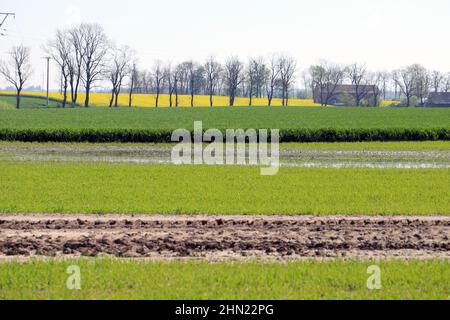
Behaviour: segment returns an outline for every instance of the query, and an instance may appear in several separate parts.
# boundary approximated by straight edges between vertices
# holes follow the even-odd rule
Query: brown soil
[[[27,257],[104,256],[161,259],[186,258],[203,258],[211,260],[256,258],[263,259],[342,258],[450,258],[450,217],[351,217],[345,216],[323,217],[302,216],[298,217],[284,216],[124,216],[120,215],[100,216],[26,215],[12,216],[4,216],[0,217],[0,259]]]

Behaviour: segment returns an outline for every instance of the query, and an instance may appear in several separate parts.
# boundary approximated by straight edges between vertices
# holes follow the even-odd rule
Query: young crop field
[[[319,107],[309,108],[229,108],[159,109],[135,109],[121,108],[112,110],[95,108],[87,109],[60,109],[0,110],[0,140],[30,141],[91,142],[169,142],[173,130],[181,128],[192,130],[195,121],[202,121],[204,130],[211,128],[222,129],[280,129],[281,141],[286,142],[404,141],[450,140],[450,109],[392,108],[323,108]]]
[[[282,167],[278,175],[271,177],[260,176],[259,168],[232,166],[188,166],[88,163],[19,163],[1,162],[0,167],[0,213],[119,213],[192,214],[341,214],[357,215],[394,214],[400,215],[450,214],[450,204],[448,196],[448,182],[450,178],[448,169],[424,169],[416,170],[394,169],[335,169]]]
[[[30,96],[26,95],[21,97],[21,104],[27,109],[43,108],[46,107],[46,99],[41,97],[37,98]],[[12,110],[16,108],[16,97],[12,95],[4,95],[0,94],[0,110]],[[53,99],[49,101],[49,108],[56,108],[60,105],[57,101]]]
[[[373,263],[358,261],[302,261],[282,263],[252,262],[218,263],[196,262],[142,262],[101,259],[97,260],[39,261],[6,263],[0,264],[0,278],[2,282],[0,293],[0,299],[142,299],[146,300],[173,299],[232,299],[267,300],[294,299],[448,299],[450,271],[448,261],[382,261],[378,262],[383,273],[384,282],[381,290],[368,290],[366,284],[368,267]],[[67,268],[72,265],[77,265],[82,271],[81,290],[68,290],[66,286]]]
[[[195,121],[203,121],[205,128],[215,128],[220,129],[237,128],[290,129],[307,128],[312,129],[321,128],[352,129],[359,128],[450,128],[450,110],[443,108],[357,108],[353,107],[303,108],[229,108],[199,109],[132,109],[122,108],[110,110],[93,108],[89,109],[78,108],[74,109],[0,110],[0,128],[50,129],[54,128],[87,129],[139,129],[168,130],[180,128],[192,129]]]

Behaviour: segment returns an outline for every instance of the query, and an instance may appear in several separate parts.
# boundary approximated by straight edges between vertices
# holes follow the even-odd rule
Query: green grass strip
[[[179,214],[386,214],[450,214],[450,199],[448,195],[450,171],[446,169],[419,169],[415,170],[393,169],[331,169],[282,167],[277,176],[261,176],[259,168],[231,166],[182,166],[160,165],[101,164],[80,163],[76,164],[60,163],[17,163],[0,162],[0,213],[122,213]]]
[[[93,260],[57,261],[35,261],[23,263],[0,263],[0,299],[204,299],[345,299],[448,299],[450,292],[450,270],[448,261],[384,261],[378,262],[344,261],[301,261],[285,263],[272,263],[252,262],[236,263],[178,262],[145,262],[118,260],[97,259]],[[65,284],[69,276],[66,272],[71,264],[80,267],[81,283],[81,290],[69,290]],[[370,265],[379,265],[381,272],[381,290],[368,290],[367,285],[368,274],[367,270]]]

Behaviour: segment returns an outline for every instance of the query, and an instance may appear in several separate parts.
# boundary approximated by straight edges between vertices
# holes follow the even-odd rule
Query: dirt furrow
[[[361,217],[339,216],[329,217],[295,216],[123,216],[119,215],[99,216],[28,215],[10,216],[0,215],[0,258],[17,257],[111,256],[122,257],[165,259],[182,258],[202,258],[211,260],[260,258],[287,259],[316,258],[450,258],[450,217],[441,216],[431,217],[413,217],[409,216],[393,217]]]

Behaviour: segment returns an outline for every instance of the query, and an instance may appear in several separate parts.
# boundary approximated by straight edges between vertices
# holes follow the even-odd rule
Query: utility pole
[[[47,60],[47,91],[46,96],[47,100],[46,105],[47,109],[49,106],[49,82],[50,76],[49,78],[50,68],[50,61],[51,57],[44,57],[42,58]]]
[[[0,32],[0,36],[2,36],[6,35],[1,32],[2,31],[1,28],[6,20],[9,16],[13,16],[15,19],[15,13],[4,13],[0,12]],[[3,19],[1,17],[4,16]]]

